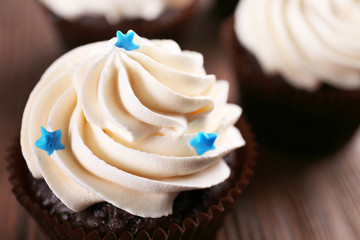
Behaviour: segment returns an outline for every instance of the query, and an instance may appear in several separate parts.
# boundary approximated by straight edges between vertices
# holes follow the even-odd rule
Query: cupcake
[[[119,31],[116,38],[79,47],[62,56],[47,69],[32,92],[25,108],[22,121],[20,144],[15,144],[10,153],[9,158],[11,175],[10,179],[14,186],[13,191],[22,205],[26,208],[46,234],[55,239],[212,239],[226,211],[248,183],[253,168],[255,155],[253,138],[245,121],[241,118],[238,125],[241,130],[234,126],[241,114],[241,107],[227,102],[229,83],[205,72],[202,54],[183,50],[173,40],[150,40],[140,37],[131,31],[124,35]]]
[[[78,1],[66,0],[38,0],[41,4],[49,13],[53,21],[64,41],[66,47],[70,48],[84,44],[111,38],[116,30],[126,31],[132,29],[142,36],[149,38],[179,38],[181,30],[196,10],[198,0],[118,0],[108,1],[100,0],[92,1],[82,0]]]
[[[233,61],[241,89],[242,106],[259,139],[274,146],[297,153],[325,153],[336,149],[344,144],[352,135],[360,123],[360,113],[359,109],[360,99],[360,2],[329,1],[285,0],[281,1],[265,0],[242,0],[237,7],[235,14],[224,23],[223,28],[224,42]]]

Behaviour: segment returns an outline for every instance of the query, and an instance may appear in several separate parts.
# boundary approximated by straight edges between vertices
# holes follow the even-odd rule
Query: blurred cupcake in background
[[[229,18],[223,25],[224,42],[233,61],[240,85],[240,90],[243,108],[259,138],[273,145],[299,153],[328,152],[340,146],[350,138],[359,125],[360,119],[360,7],[360,1],[345,1],[325,0],[321,1],[305,0],[241,0],[238,5],[233,17]]]
[[[129,29],[132,29],[144,37],[153,38],[179,38],[182,29],[195,11],[199,0],[102,0],[80,0],[76,1],[68,0],[38,0],[50,14],[62,37],[66,46],[69,48],[96,41],[108,39],[112,37],[114,32],[118,30],[125,32]]]

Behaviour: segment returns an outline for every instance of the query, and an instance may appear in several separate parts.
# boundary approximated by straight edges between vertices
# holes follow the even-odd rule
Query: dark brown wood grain
[[[260,144],[259,149],[260,155],[255,176],[250,186],[238,200],[232,211],[226,218],[217,236],[217,240],[234,240],[243,239],[262,240],[277,239],[312,240],[316,239],[331,240],[344,239],[348,240],[360,239],[360,129],[350,142],[339,151],[328,156],[313,158],[303,158],[287,155]],[[6,148],[19,133],[22,112],[30,92],[47,66],[63,53],[59,39],[50,21],[34,0],[0,0],[0,7],[0,200],[0,239],[11,240],[38,240],[46,239],[33,221],[18,203],[11,192],[5,160]],[[187,30],[187,38],[182,43],[183,48],[202,52],[205,57],[205,65],[209,73],[214,73],[221,79],[231,80],[231,101],[237,101],[236,84],[233,80],[233,73],[222,49],[218,34],[219,18],[213,17],[210,12],[201,11],[192,21]]]

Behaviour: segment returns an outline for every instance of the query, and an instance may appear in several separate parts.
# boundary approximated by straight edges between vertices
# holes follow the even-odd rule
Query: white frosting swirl
[[[235,13],[235,31],[239,40],[249,51],[253,53],[266,73],[271,74],[279,73],[294,87],[311,91],[318,89],[324,82],[334,87],[346,90],[360,89],[360,0],[241,0]]]
[[[180,191],[210,187],[223,181],[229,176],[230,170],[222,158],[225,154],[245,144],[240,132],[233,126],[242,112],[239,106],[226,103],[229,89],[227,81],[216,81],[215,76],[206,74],[203,65],[203,57],[199,53],[181,50],[177,44],[170,40],[149,40],[135,36],[135,42],[141,46],[138,50],[128,51],[114,46],[116,39],[86,45],[73,50],[61,57],[48,68],[30,96],[23,115],[21,134],[22,151],[28,166],[34,177],[43,177],[56,196],[69,208],[78,211],[98,202],[106,201],[133,214],[145,217],[160,217],[171,213],[174,199]],[[36,147],[35,142],[41,137],[40,126],[46,127],[49,131],[62,130],[61,142],[66,149],[55,151],[50,157],[44,151]],[[199,156],[189,142],[200,131],[217,133],[216,149]]]
[[[158,18],[166,9],[173,8],[181,8],[187,6],[192,0],[39,0],[52,11],[58,15],[66,19],[75,19],[82,16],[95,15],[104,16],[109,23],[115,24],[124,19],[130,20],[137,19],[141,19],[149,21]]]

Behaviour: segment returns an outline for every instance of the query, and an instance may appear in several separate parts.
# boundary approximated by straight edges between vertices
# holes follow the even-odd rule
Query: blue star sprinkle
[[[41,127],[41,137],[35,142],[35,146],[41,149],[46,151],[48,155],[50,155],[56,150],[60,150],[65,148],[65,146],[61,144],[60,139],[61,141],[61,134],[62,136],[61,130],[59,130],[52,132],[47,131],[44,127]]]
[[[135,44],[133,40],[135,33],[134,31],[129,31],[124,35],[121,31],[117,31],[116,35],[118,40],[115,44],[116,47],[123,48],[128,51],[135,50],[139,48],[139,45]]]
[[[214,143],[217,137],[217,134],[215,133],[206,133],[202,131],[201,131],[197,134],[198,135],[190,140],[190,145],[194,147],[195,148],[198,155],[201,155],[210,150],[212,150],[216,149]]]

